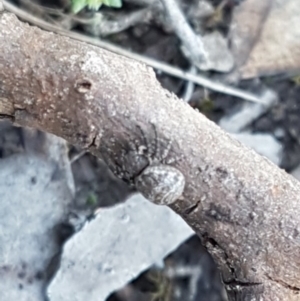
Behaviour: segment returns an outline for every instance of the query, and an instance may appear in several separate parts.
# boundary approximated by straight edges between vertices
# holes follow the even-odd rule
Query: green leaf
[[[101,6],[103,4],[107,6],[112,7],[118,8],[122,7],[122,0],[72,0],[72,9],[75,14],[77,13],[85,7],[88,6],[89,9],[98,10]]]
[[[121,8],[122,6],[122,1],[120,0],[108,0],[109,4],[108,6],[109,6],[117,8]]]
[[[87,1],[89,9],[98,10],[101,6],[103,4],[103,0],[89,0]]]
[[[73,13],[77,14],[80,11],[87,5],[86,0],[72,0],[72,9]]]

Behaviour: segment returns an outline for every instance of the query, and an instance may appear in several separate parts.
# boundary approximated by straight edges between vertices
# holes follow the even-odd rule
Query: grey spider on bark
[[[146,198],[154,203],[161,205],[169,205],[175,202],[183,193],[185,185],[185,179],[183,174],[176,168],[170,165],[175,160],[172,158],[168,158],[172,143],[170,142],[166,143],[167,139],[161,140],[158,136],[157,130],[154,124],[151,124],[152,128],[152,133],[148,134],[149,138],[144,130],[139,126],[137,126],[139,139],[130,140],[127,144],[127,146],[122,156],[121,163],[118,167],[117,173],[124,179],[129,175],[132,177],[127,181],[134,185],[139,192]]]

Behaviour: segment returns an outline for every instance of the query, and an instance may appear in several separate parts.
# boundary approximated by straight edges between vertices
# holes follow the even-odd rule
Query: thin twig
[[[169,19],[176,34],[180,39],[183,45],[182,49],[185,55],[190,59],[191,63],[201,66],[206,63],[208,55],[204,47],[204,44],[202,40],[200,35],[195,34],[195,33],[187,21],[181,10],[178,5],[177,0],[161,0],[165,9],[165,13],[166,13]]]
[[[87,153],[87,150],[83,150],[81,151],[77,154],[73,156],[70,160],[70,164],[72,164],[78,160]]]
[[[184,92],[181,98],[185,101],[188,102],[189,102],[192,96],[195,89],[195,84],[191,81],[187,81],[186,83]],[[196,73],[197,75],[197,68],[193,65],[192,65],[189,70],[190,73],[195,75]]]
[[[194,83],[220,93],[231,95],[249,101],[264,104],[264,100],[260,97],[254,94],[229,86],[216,82],[202,76],[192,74],[167,64],[129,51],[105,41],[97,39],[73,32],[68,31],[46,22],[25,12],[14,5],[4,0],[3,1],[5,9],[16,15],[20,18],[37,26],[45,30],[57,33],[90,44],[100,47],[131,59],[139,61],[149,66],[175,77],[194,82]]]

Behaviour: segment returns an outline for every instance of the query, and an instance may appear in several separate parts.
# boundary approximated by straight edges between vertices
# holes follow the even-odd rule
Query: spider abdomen
[[[167,165],[160,164],[156,165],[148,166],[140,175],[136,177],[135,182],[136,189],[146,198],[151,201],[157,204],[162,205],[169,205],[175,202],[182,194],[184,190],[185,184],[185,179],[183,174],[179,170],[174,167]]]

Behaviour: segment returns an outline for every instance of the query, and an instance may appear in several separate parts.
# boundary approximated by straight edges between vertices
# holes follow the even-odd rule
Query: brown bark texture
[[[86,149],[104,160],[116,175],[131,183],[146,167],[157,166],[167,173],[170,166],[184,176],[184,190],[177,200],[169,204],[196,232],[219,266],[230,301],[288,301],[300,300],[300,183],[266,159],[242,145],[184,102],[160,86],[152,69],[134,61],[87,44],[45,31],[21,22],[14,15],[1,11],[0,16],[0,117],[12,120],[15,124],[35,128],[52,133]]]

